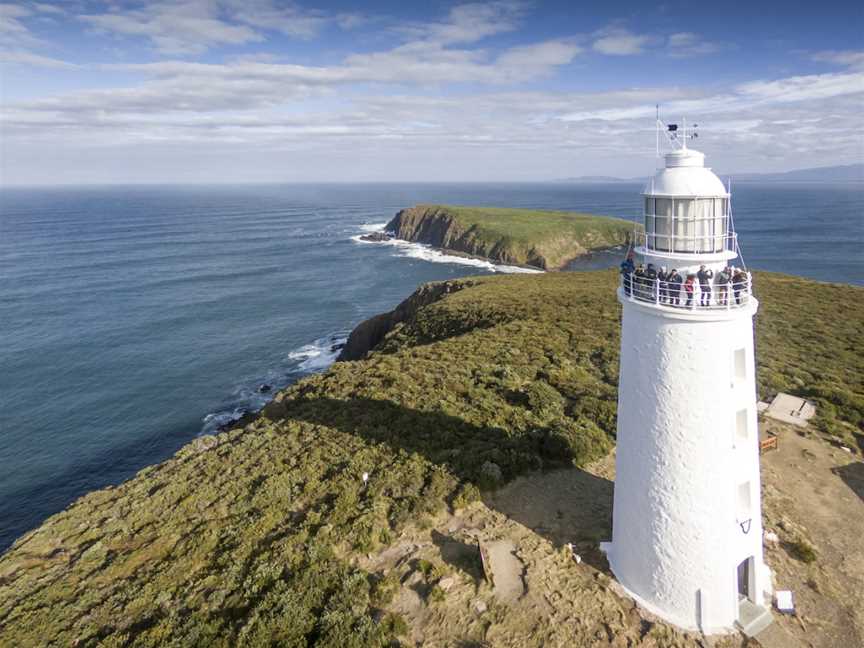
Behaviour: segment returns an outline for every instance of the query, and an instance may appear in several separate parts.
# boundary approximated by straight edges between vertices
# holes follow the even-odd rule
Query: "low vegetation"
[[[257,420],[241,428],[195,440],[169,461],[146,469],[123,485],[91,493],[22,538],[0,560],[0,646],[387,646],[405,632],[404,619],[382,612],[398,584],[357,568],[356,557],[390,545],[406,525],[473,502],[479,488],[493,488],[527,471],[587,462],[607,453],[614,444],[620,308],[614,297],[615,272],[476,277],[395,320],[365,360],[340,363],[281,392]],[[781,389],[816,399],[820,406],[819,424],[828,434],[860,439],[862,358],[855,350],[864,320],[863,290],[762,273],[755,278],[763,306],[756,325],[762,395]],[[434,565],[423,571],[434,590]],[[445,594],[429,590],[433,602]]]

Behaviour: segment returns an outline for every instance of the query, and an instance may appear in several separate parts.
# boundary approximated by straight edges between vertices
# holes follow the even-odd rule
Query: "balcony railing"
[[[637,231],[635,235],[636,245],[644,247],[649,250],[663,253],[688,254],[709,254],[723,252],[729,250],[733,251],[737,249],[737,235],[734,231],[720,234],[710,234],[690,235],[671,233],[667,234],[654,232]]]
[[[621,285],[625,298],[634,301],[648,303],[663,307],[705,311],[732,310],[747,307],[752,300],[752,275],[748,272],[745,279],[739,279],[724,284],[718,282],[716,277],[708,284],[700,284],[697,279],[692,282],[671,282],[632,273],[621,273]]]

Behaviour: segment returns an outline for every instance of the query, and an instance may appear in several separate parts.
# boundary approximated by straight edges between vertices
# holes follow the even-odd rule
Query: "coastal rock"
[[[499,264],[528,266],[544,270],[556,270],[564,268],[571,260],[592,250],[608,248],[630,243],[633,227],[632,223],[619,219],[583,214],[512,209],[455,207],[436,205],[418,205],[398,212],[385,228],[399,239],[426,244],[452,252],[487,259]]]
[[[363,241],[372,242],[385,242],[393,238],[386,232],[373,232],[368,234],[362,235],[358,238]]]
[[[427,283],[421,286],[407,299],[402,302],[392,311],[376,315],[360,323],[350,334],[336,361],[349,361],[363,359],[369,351],[376,347],[395,326],[411,318],[422,308],[439,300],[442,296],[475,285],[469,280]]]

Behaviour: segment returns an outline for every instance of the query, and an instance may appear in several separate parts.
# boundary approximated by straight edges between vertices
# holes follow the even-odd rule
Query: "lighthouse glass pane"
[[[670,251],[672,228],[673,200],[669,199],[661,199],[659,198],[655,200],[655,207],[656,213],[654,235],[655,233],[653,248],[662,251]]]
[[[694,219],[695,201],[686,199],[676,199],[674,202],[675,222],[675,247],[676,251],[687,252],[691,252],[695,251],[693,238],[694,234]]]
[[[644,220],[646,236],[646,246],[650,248],[654,248],[654,239],[653,235],[654,231],[654,198],[646,198],[645,201]]]
[[[722,251],[725,247],[725,240],[727,233],[727,199],[714,199],[714,229],[716,237],[715,251]]]

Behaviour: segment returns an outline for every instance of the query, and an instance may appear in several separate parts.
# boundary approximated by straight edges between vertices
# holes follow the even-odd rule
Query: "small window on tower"
[[[736,383],[742,383],[746,378],[746,353],[745,349],[741,348],[734,351],[734,379]]]
[[[751,508],[751,491],[750,482],[749,481],[739,485],[738,490],[738,517],[743,518],[749,516]]]
[[[748,413],[746,409],[742,409],[737,412],[736,417],[736,437],[738,441],[746,441],[748,437]]]

